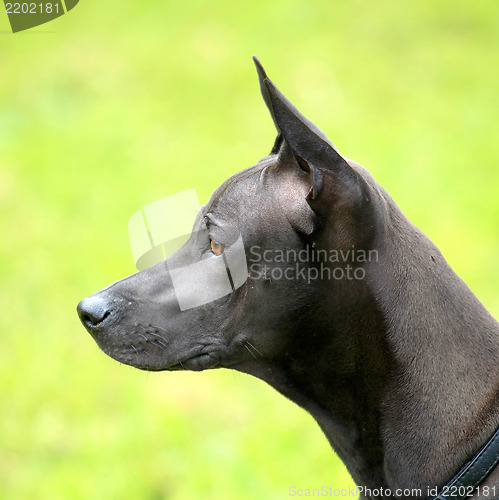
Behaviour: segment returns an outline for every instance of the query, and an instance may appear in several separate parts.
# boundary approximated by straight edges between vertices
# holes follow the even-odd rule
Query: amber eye
[[[224,245],[216,242],[214,240],[210,240],[210,245],[212,253],[218,256],[222,254],[224,250]]]

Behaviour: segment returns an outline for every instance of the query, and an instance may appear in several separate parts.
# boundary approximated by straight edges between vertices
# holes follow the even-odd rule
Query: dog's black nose
[[[82,300],[77,307],[77,311],[80,319],[86,328],[95,328],[105,320],[111,313],[110,307],[106,300],[99,296],[91,296]]]

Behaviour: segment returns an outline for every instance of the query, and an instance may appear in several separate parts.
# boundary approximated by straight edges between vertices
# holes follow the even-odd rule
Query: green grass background
[[[288,498],[288,488],[343,487],[353,484],[311,417],[258,380],[228,371],[148,374],[120,365],[101,353],[78,321],[75,308],[79,299],[134,271],[127,233],[127,218],[146,203],[195,186],[202,202],[227,177],[267,154],[276,134],[259,92],[251,55],[258,54],[272,78],[290,99],[327,133],[345,155],[363,163],[388,190],[411,219],[437,243],[449,261],[496,317],[499,312],[499,169],[499,5],[496,0],[402,2],[263,0],[248,2],[163,1],[105,2],[82,0],[74,10],[49,24],[13,36],[4,13],[0,18],[0,499],[19,500],[273,499]]]

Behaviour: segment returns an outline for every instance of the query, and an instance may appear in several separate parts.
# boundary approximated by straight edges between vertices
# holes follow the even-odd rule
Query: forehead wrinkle
[[[202,208],[206,208],[204,213],[205,215],[211,211],[222,196],[233,183],[252,176],[253,175],[259,173],[272,163],[274,160],[274,156],[268,156],[259,161],[258,163],[243,170],[225,181],[217,190],[218,191],[215,198],[208,205],[208,203]]]

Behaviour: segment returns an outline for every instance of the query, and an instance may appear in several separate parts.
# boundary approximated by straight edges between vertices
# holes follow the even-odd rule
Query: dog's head
[[[359,259],[357,252],[368,252],[373,238],[374,192],[361,167],[344,159],[321,131],[300,113],[279,91],[267,77],[256,58],[262,94],[278,131],[278,136],[271,153],[253,166],[231,177],[215,191],[209,201],[198,213],[191,237],[175,254],[161,262],[113,284],[83,300],[78,306],[79,318],[103,351],[118,361],[146,370],[201,370],[220,366],[252,371],[248,366],[270,364],[277,359],[293,358],[297,350],[312,348],[321,334],[321,323],[327,316],[328,324],[338,324],[338,331],[363,299],[363,269],[369,259]]]

